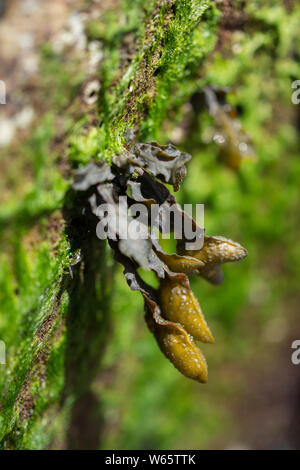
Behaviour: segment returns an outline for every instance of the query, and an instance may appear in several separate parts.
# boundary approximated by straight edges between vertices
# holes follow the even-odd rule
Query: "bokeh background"
[[[69,265],[73,255],[65,239],[58,241],[64,222],[60,212],[71,176],[67,164],[81,151],[79,162],[84,162],[97,148],[93,134],[81,141],[78,131],[96,121],[98,115],[88,107],[88,118],[83,118],[87,108],[78,98],[87,77],[94,79],[103,68],[116,79],[117,59],[113,48],[121,36],[127,46],[125,58],[129,63],[135,52],[131,47],[136,26],[142,21],[140,16],[130,17],[128,2],[105,2],[105,10],[96,2],[0,1],[0,78],[7,84],[7,105],[0,105],[1,206],[0,337],[7,346],[7,365],[0,365],[1,400],[0,413],[2,448],[63,448],[98,447],[102,449],[253,449],[278,448],[296,449],[300,447],[300,367],[291,363],[291,343],[300,337],[299,313],[300,291],[299,193],[300,171],[300,106],[292,103],[292,82],[300,78],[299,45],[300,8],[296,1],[263,1],[215,2],[197,33],[208,49],[181,84],[173,80],[167,106],[162,111],[159,126],[151,126],[159,111],[159,105],[142,126],[141,139],[155,138],[162,143],[171,142],[193,155],[186,178],[177,196],[179,203],[205,203],[205,233],[233,238],[247,248],[248,256],[244,261],[224,265],[225,283],[216,287],[199,278],[193,278],[191,284],[216,339],[215,345],[200,345],[208,360],[209,380],[205,386],[184,378],[162,355],[145,324],[141,296],[129,290],[120,267],[114,267],[108,249],[104,253],[108,270],[115,275],[114,281],[100,284],[99,291],[110,290],[109,321],[90,327],[102,329],[92,360],[101,359],[101,366],[91,379],[80,406],[76,407],[76,393],[68,393],[63,375],[68,322],[59,321],[67,317],[69,296],[62,290],[57,304],[57,280],[69,267],[62,253],[68,253]],[[220,146],[212,139],[216,132],[216,123],[203,104],[203,86],[213,86],[227,91],[226,100],[236,111],[238,120],[251,140],[256,156],[254,161],[243,161],[236,172],[222,162]],[[52,327],[51,307],[53,301],[60,313],[50,351],[39,350]],[[81,348],[72,365],[72,372],[80,383],[81,360],[86,351]],[[39,353],[40,364],[36,367],[32,347]],[[86,15],[87,23],[79,21],[80,14]],[[142,9],[137,0],[131,10]],[[88,348],[89,340],[83,334],[82,340]],[[93,302],[89,307],[90,319],[93,314]],[[38,330],[40,338],[32,340]],[[85,332],[85,323],[78,326]],[[105,341],[105,349],[98,345]]]

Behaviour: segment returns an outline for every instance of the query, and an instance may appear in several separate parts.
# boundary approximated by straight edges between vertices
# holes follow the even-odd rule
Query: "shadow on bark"
[[[70,300],[67,322],[67,337],[65,371],[65,388],[63,396],[63,403],[67,399],[74,400],[71,413],[69,428],[67,432],[66,443],[66,449],[99,449],[101,432],[104,423],[100,400],[93,392],[91,388],[93,381],[101,372],[101,364],[110,334],[111,327],[110,318],[110,301],[112,293],[113,269],[107,250],[106,242],[99,240],[96,236],[96,225],[98,221],[90,212],[87,204],[87,197],[83,198],[71,193],[72,202],[71,207],[76,209],[69,210],[66,206],[64,213],[67,223],[67,234],[71,242],[72,248],[81,250],[81,261],[72,267],[72,274],[73,278],[68,289]]]

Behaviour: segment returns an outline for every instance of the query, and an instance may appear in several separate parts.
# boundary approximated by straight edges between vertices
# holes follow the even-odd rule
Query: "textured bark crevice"
[[[114,267],[110,261],[107,244],[96,237],[96,218],[90,218],[83,214],[83,209],[86,205],[87,201],[82,201],[71,192],[72,203],[71,210],[65,209],[66,225],[66,232],[73,250],[78,253],[79,261],[71,267],[70,278],[68,289],[70,301],[66,321],[67,330],[66,335],[65,364],[65,383],[61,405],[72,396],[74,401],[70,413],[70,425],[66,438],[66,446],[70,449],[91,449],[99,448],[100,443],[101,425],[103,418],[101,411],[101,404],[91,389],[92,382],[101,372],[101,366],[104,353],[112,331],[110,305],[113,292],[113,285]],[[68,205],[70,205],[70,196],[67,195]]]

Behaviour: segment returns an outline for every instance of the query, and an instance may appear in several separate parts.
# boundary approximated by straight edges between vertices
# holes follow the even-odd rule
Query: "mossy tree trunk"
[[[4,318],[1,333],[6,344],[7,362],[1,373],[1,448],[8,449],[56,447],[77,448],[97,448],[100,442],[102,421],[101,404],[93,391],[93,381],[103,373],[102,357],[111,333],[110,302],[113,291],[114,264],[105,242],[101,242],[78,210],[76,197],[69,189],[73,169],[93,159],[108,159],[123,147],[125,128],[130,127],[143,138],[156,137],[169,109],[175,110],[193,93],[200,64],[214,46],[217,15],[214,3],[206,0],[154,0],[150,2],[120,0],[113,2],[108,0],[101,2],[79,2],[78,9],[69,26],[61,25],[33,51],[40,65],[33,87],[27,91],[30,84],[16,81],[23,99],[26,93],[36,117],[26,130],[16,134],[10,146],[18,164],[15,171],[2,183],[6,198],[0,217],[2,241],[6,248],[6,254],[2,256],[1,285]],[[7,22],[12,22],[16,12],[7,11]],[[9,166],[9,155],[3,150],[4,162]],[[66,45],[63,34],[74,35]],[[171,96],[175,86],[178,92],[175,99]],[[178,87],[179,80],[185,81],[185,86]],[[63,11],[65,17],[73,12]],[[10,190],[10,176],[14,182]],[[27,165],[29,172],[23,174]]]

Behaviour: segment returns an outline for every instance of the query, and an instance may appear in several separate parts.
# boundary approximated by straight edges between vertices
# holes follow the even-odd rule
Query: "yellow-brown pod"
[[[146,320],[150,330],[153,332],[160,348],[163,353],[181,373],[187,377],[206,384],[208,376],[207,365],[205,358],[194,342],[191,336],[187,334],[182,326],[165,320],[161,317],[157,306],[154,306],[153,301],[149,303],[149,299],[145,298],[148,307],[146,310]]]
[[[198,381],[206,384],[208,375],[207,368],[207,364],[204,356],[196,345],[191,337],[187,334],[183,328],[178,325],[169,323],[168,325],[157,325],[154,333],[161,350],[165,355],[181,373],[187,377]]]
[[[203,262],[205,265],[212,264],[222,263],[239,260],[247,256],[247,250],[238,243],[226,238],[218,236],[212,237],[204,237],[204,243],[202,249],[198,251],[194,250],[188,251],[184,250],[184,246],[182,243],[178,245],[180,255],[187,255],[195,258]]]
[[[202,268],[206,265],[202,261],[189,256],[181,256],[177,254],[169,254],[157,251],[157,254],[162,261],[167,265],[169,269],[175,273],[184,273],[188,275],[196,275],[200,273]]]
[[[163,317],[172,322],[179,323],[184,326],[185,330],[196,340],[209,343],[214,343],[214,339],[204,317],[199,304],[190,287],[188,279],[185,274],[177,274],[175,275],[169,275],[160,281],[159,294],[159,301]]]

